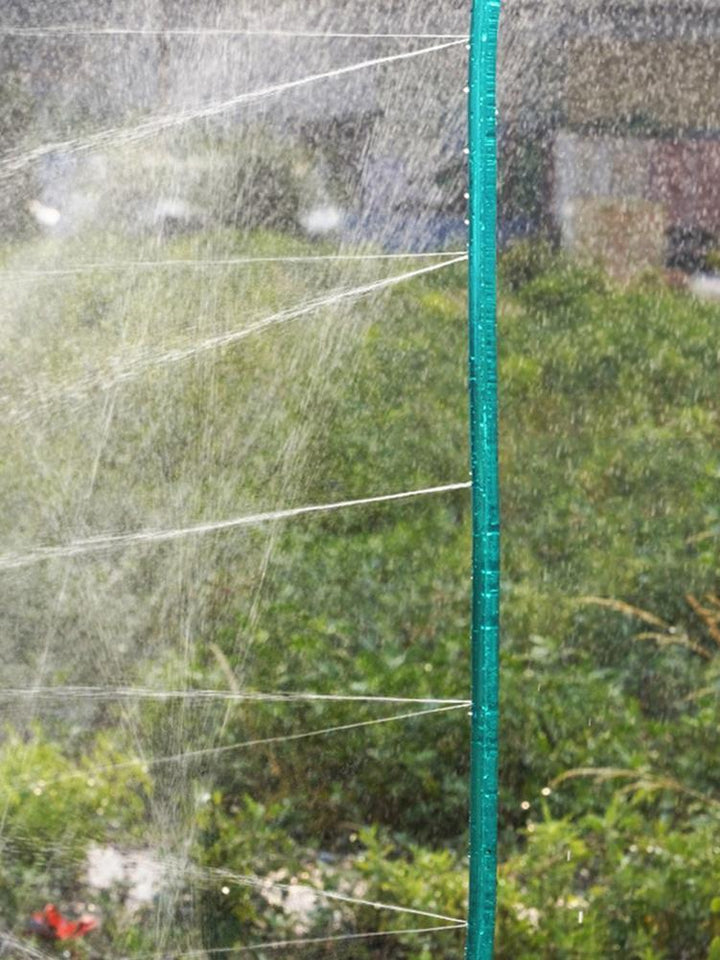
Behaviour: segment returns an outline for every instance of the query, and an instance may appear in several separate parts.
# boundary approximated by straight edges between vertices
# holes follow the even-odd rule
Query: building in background
[[[544,77],[545,90],[523,90],[523,76],[517,74],[515,90],[506,91],[506,210],[524,206],[530,232],[555,230],[564,248],[579,257],[602,261],[611,271],[621,276],[648,266],[675,266],[689,271],[702,267],[705,255],[720,239],[720,6],[694,0],[655,0],[611,3],[598,0],[574,0],[553,15],[519,2],[510,7],[517,21],[515,43],[546,64],[529,72],[531,78]],[[528,187],[527,169],[534,170],[533,188]]]
[[[464,197],[465,49],[462,41],[455,47],[317,82],[219,112],[212,119],[186,123],[122,152],[113,148],[96,152],[94,173],[86,156],[67,158],[60,147],[15,196],[20,203],[35,199],[61,211],[63,224],[69,223],[68,204],[114,223],[120,220],[192,229],[204,221],[250,229],[256,226],[326,229],[348,242],[367,241],[389,249],[421,251],[464,242]],[[14,145],[57,142],[100,129],[130,127],[149,116],[186,112],[251,91],[438,44],[421,34],[449,33],[462,36],[468,16],[466,0],[450,0],[440,8],[429,0],[348,2],[333,0],[276,3],[272,18],[280,35],[268,35],[268,8],[264,0],[210,0],[202,5],[186,0],[74,0],[71,10],[59,0],[8,0],[2,21],[22,27],[70,25],[127,27],[147,33],[85,35],[60,31],[56,36],[1,36],[2,56],[29,106],[27,123]],[[321,38],[302,35],[336,32],[369,36]],[[194,28],[219,31],[205,36],[192,33]],[[102,208],[84,201],[93,192]],[[395,40],[393,33],[419,36]]]
[[[720,4],[712,0],[505,0],[501,27],[499,76],[500,242],[504,245],[520,237],[553,236],[574,256],[601,260],[617,274],[663,264],[696,270],[720,236]],[[249,184],[262,182],[266,209],[277,205],[276,225],[324,223],[349,240],[367,240],[392,249],[432,249],[464,242],[465,168],[464,46],[309,86],[225,114],[211,124],[192,124],[147,146],[142,175],[129,177],[132,188],[153,194],[142,202],[153,211],[187,211],[189,224],[201,223],[200,207],[209,217],[251,227]],[[61,141],[75,132],[132,123],[149,114],[183,110],[245,91],[425,45],[428,40],[332,39],[164,36],[160,33],[143,36],[24,38],[0,38],[5,80],[0,82],[0,125],[6,150],[43,138]],[[61,0],[5,0],[2,22],[39,26],[66,22],[164,29],[202,26],[251,30],[268,25],[266,0],[74,0],[71,11]],[[468,1],[327,0],[278,0],[273,16],[282,31],[461,34],[468,28]],[[25,183],[24,192],[61,210],[72,168],[59,156],[41,169],[42,183]],[[218,139],[211,155],[201,142],[208,133]]]

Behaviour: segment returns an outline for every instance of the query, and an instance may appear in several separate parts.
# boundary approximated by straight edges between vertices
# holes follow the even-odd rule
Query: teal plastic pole
[[[488,960],[493,957],[496,904],[498,751],[500,514],[499,510],[496,303],[497,140],[496,133],[496,67],[500,0],[474,0],[471,31],[469,84],[469,372],[473,534],[472,581],[472,686],[469,897],[466,960]]]

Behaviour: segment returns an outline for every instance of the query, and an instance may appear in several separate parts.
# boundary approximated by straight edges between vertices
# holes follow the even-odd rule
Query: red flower
[[[47,904],[42,911],[32,914],[28,927],[29,932],[48,940],[60,940],[79,939],[98,927],[98,921],[94,916],[84,915],[77,921],[73,921],[64,917],[53,904]]]

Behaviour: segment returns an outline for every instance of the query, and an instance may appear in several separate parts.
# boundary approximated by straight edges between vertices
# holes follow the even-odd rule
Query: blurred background
[[[288,519],[277,512],[467,482],[465,93],[470,2],[344,2],[1,0],[0,26],[0,956],[171,958],[235,955],[454,960],[463,953],[467,858],[470,506],[465,488]],[[503,525],[501,777],[498,958],[720,958],[719,528],[720,122],[720,6],[708,0],[505,0],[501,24],[499,79],[499,341]]]

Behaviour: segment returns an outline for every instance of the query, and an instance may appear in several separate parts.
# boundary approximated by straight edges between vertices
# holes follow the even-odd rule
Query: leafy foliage
[[[700,958],[720,956],[717,859],[719,822],[717,489],[718,474],[717,308],[700,304],[649,276],[623,289],[542,249],[509,254],[500,307],[501,456],[504,529],[499,957]],[[221,748],[222,763],[191,762],[182,778],[159,766],[139,782],[131,776],[111,788],[122,811],[98,820],[96,790],[59,780],[40,813],[31,796],[12,794],[8,824],[51,842],[54,821],[73,820],[76,860],[60,860],[49,884],[59,892],[76,890],[84,843],[104,839],[111,819],[127,843],[169,809],[194,840],[189,860],[203,882],[180,881],[168,912],[201,927],[204,947],[227,948],[274,937],[399,930],[409,919],[392,912],[318,904],[300,919],[252,887],[221,878],[274,876],[450,916],[463,916],[465,890],[467,743],[465,709],[243,750],[244,742],[386,717],[396,708],[323,703],[204,706],[190,725],[177,703],[145,704],[133,720],[152,756],[183,749]],[[160,372],[132,386],[111,438],[91,508],[118,530],[151,524],[162,504],[209,518],[283,501],[282,471],[292,462],[294,503],[318,503],[462,480],[467,476],[464,272],[453,267],[387,295],[372,307],[228,349],[213,367],[198,364],[174,381]],[[172,567],[170,549],[145,556],[133,569],[127,660],[116,652],[115,668],[166,687],[179,675],[194,686],[460,698],[468,696],[469,508],[465,493],[318,516],[273,528],[272,546],[252,532],[237,546],[200,547],[188,569]],[[112,286],[78,281],[65,305],[68,326],[55,363],[72,363],[72,324],[97,323],[98,357],[123,330]],[[130,320],[142,327],[146,301],[177,319],[166,346],[181,345],[203,298],[193,281],[137,280]],[[30,731],[29,745],[8,733],[0,763],[23,764],[47,782],[86,763],[66,756],[68,729]],[[457,958],[462,936],[443,932],[428,938],[400,935],[352,945],[353,957]],[[52,480],[32,470],[31,454],[12,437],[21,467],[2,470],[2,500],[15,515]],[[258,309],[277,308],[290,292],[279,277],[252,292],[226,277],[213,292],[223,328],[242,295]],[[21,854],[1,908],[15,924],[40,886],[35,856]],[[143,654],[148,637],[177,633],[192,583],[203,600],[188,642],[164,645],[162,657]],[[66,417],[43,434],[47,448],[80,457],[85,420]],[[118,713],[93,713],[90,725],[109,750],[132,754],[132,738],[114,731]],[[142,915],[132,931],[109,900],[107,930],[140,952]],[[280,449],[303,450],[293,461],[273,458],[248,425],[256,413]],[[38,651],[33,636],[17,637],[18,656],[30,670]],[[177,607],[157,596],[170,570],[179,584]],[[57,593],[56,573],[33,580],[36,590]],[[74,500],[51,499],[58,527]],[[324,347],[322,376],[308,362],[319,343]],[[264,237],[268,249],[289,250],[290,240]],[[172,240],[178,258],[200,241]],[[204,794],[179,801],[180,782]],[[246,573],[265,556],[262,583]],[[12,791],[27,775],[8,765]],[[98,563],[109,585],[118,584],[117,571]],[[112,600],[98,573],[88,584]],[[80,739],[77,754],[101,748]],[[133,492],[118,498],[130,474]]]

